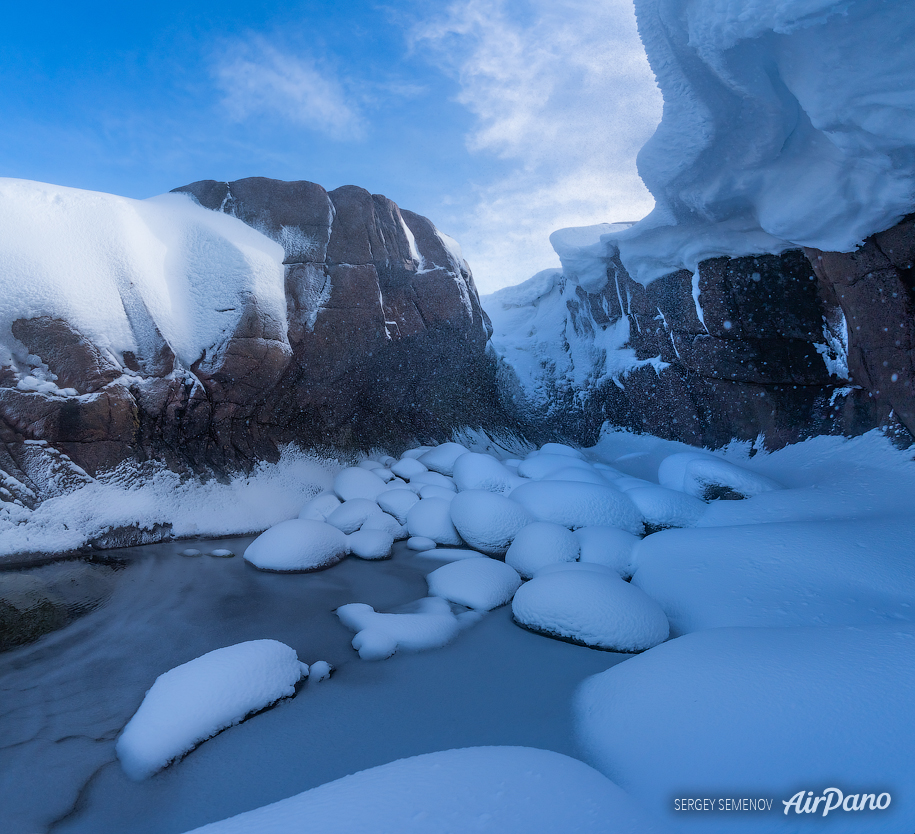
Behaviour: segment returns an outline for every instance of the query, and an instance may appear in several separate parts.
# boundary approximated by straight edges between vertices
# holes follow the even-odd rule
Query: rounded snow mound
[[[592,526],[610,526],[620,528],[634,534],[642,533],[643,521],[640,513],[630,499],[623,493],[613,487],[575,481],[551,481],[527,481],[511,492],[511,499],[524,507],[538,520],[551,522],[569,528]]]
[[[388,489],[385,480],[377,475],[373,471],[358,467],[347,467],[339,472],[334,478],[333,490],[344,502],[352,499],[361,498],[376,501],[380,494]]]
[[[584,570],[565,570],[535,577],[516,592],[512,605],[513,616],[517,623],[535,632],[598,649],[623,652],[641,652],[663,642],[669,637],[669,625],[666,616],[660,606],[639,589],[608,573]]]
[[[524,579],[529,579],[541,568],[549,564],[561,562],[574,562],[579,558],[580,548],[579,542],[574,533],[559,525],[547,522],[534,522],[524,528],[516,535],[505,556],[505,562],[517,571]]]
[[[282,572],[321,570],[332,566],[342,560],[349,551],[347,536],[335,527],[325,522],[305,519],[292,519],[273,526],[259,536],[249,545],[244,554],[244,559],[259,569]]]
[[[629,488],[625,494],[633,503],[645,519],[646,524],[656,528],[683,528],[695,526],[707,509],[708,505],[692,495],[657,485],[648,485]]]
[[[427,498],[421,500],[412,507],[407,514],[407,528],[411,536],[427,538],[438,544],[447,545],[459,545],[463,543],[461,538],[452,522],[450,508],[452,502],[441,498]]]
[[[477,832],[481,834],[555,834],[560,831],[581,834],[642,834],[663,830],[623,790],[583,762],[554,752],[524,747],[481,747],[442,751],[403,759],[350,775],[289,798],[200,828],[190,834],[263,834],[306,830],[332,834],[393,834],[443,834],[447,832]]]
[[[299,662],[295,650],[275,640],[255,640],[215,650],[161,674],[146,694],[138,710],[125,727],[116,744],[116,751],[125,772],[131,778],[138,781],[148,777],[190,751],[200,743],[281,699],[295,695],[295,684],[308,673],[308,666]]]
[[[521,578],[516,570],[503,562],[485,558],[471,558],[453,562],[433,571],[426,577],[430,594],[473,609],[488,611],[508,603],[521,584]]]
[[[468,490],[457,495],[450,503],[451,520],[463,539],[473,548],[491,555],[504,555],[513,539],[522,529],[536,520],[534,516],[514,500],[485,490]]]
[[[660,464],[658,478],[660,485],[699,498],[739,497],[748,498],[767,491],[783,489],[782,485],[770,478],[753,472],[709,454],[701,452],[683,452],[668,456]]]
[[[514,487],[525,481],[490,454],[468,452],[458,457],[454,464],[453,473],[454,482],[459,490],[481,490],[503,494],[510,492]]]
[[[634,549],[640,540],[636,535],[614,527],[595,526],[578,528],[574,533],[580,543],[580,562],[585,563],[593,563],[614,569],[622,578],[630,578],[634,572],[633,559]]]

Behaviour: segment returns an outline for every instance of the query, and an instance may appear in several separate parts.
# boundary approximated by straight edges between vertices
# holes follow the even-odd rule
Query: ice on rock
[[[419,459],[428,469],[446,476],[452,476],[454,465],[458,457],[469,451],[459,443],[448,442],[440,445],[422,455]]]
[[[295,684],[308,673],[308,667],[300,662],[292,648],[274,640],[254,640],[215,650],[170,670],[158,677],[146,694],[138,710],[125,727],[116,744],[116,752],[127,775],[136,780],[143,780],[190,751],[200,743],[281,699],[295,695]]]
[[[551,474],[560,470],[573,469],[580,469],[586,471],[594,471],[592,466],[585,461],[570,456],[554,454],[545,454],[541,452],[533,454],[519,464],[518,469],[518,474],[525,478],[537,480],[545,478]]]
[[[390,558],[394,541],[394,535],[387,531],[368,529],[364,528],[349,535],[347,539],[350,551],[353,555],[366,560],[377,560]]]
[[[421,499],[434,498],[438,498],[450,502],[455,496],[457,492],[442,487],[429,484],[422,486],[418,494]]]
[[[634,570],[633,563],[633,552],[640,539],[633,534],[615,527],[597,526],[581,527],[573,532],[578,539],[580,546],[579,562],[597,564],[610,568],[623,578],[630,578]]]
[[[323,834],[502,834],[556,834],[563,831],[578,834],[662,834],[665,830],[610,780],[578,760],[551,751],[520,747],[480,747],[441,751],[402,759],[348,776],[272,804],[200,828],[187,834],[286,834],[306,830]]]
[[[409,534],[405,526],[399,523],[396,518],[384,512],[380,512],[376,515],[373,515],[368,518],[361,527],[360,530],[365,531],[381,531],[391,536],[392,540],[396,541],[407,538]]]
[[[454,465],[454,482],[460,491],[471,490],[484,490],[494,493],[505,494],[525,481],[491,455],[468,452],[457,459]]]
[[[429,498],[421,500],[410,509],[407,515],[407,528],[412,537],[422,537],[430,539],[437,544],[450,545],[461,545],[463,541],[452,522],[450,508],[452,502],[439,498]]]
[[[559,571],[535,577],[517,590],[512,603],[512,610],[515,621],[532,631],[599,649],[623,652],[640,652],[662,643],[669,635],[668,621],[660,606],[642,591],[614,574],[584,570]]]
[[[415,611],[408,613],[379,613],[367,604],[355,603],[342,606],[336,612],[342,623],[357,633],[351,643],[363,660],[381,660],[391,656],[398,650],[419,651],[443,646],[452,640],[462,628],[477,621],[472,612],[466,612],[472,616],[454,614],[448,602],[440,597],[427,597],[414,604]]]
[[[505,563],[496,560],[485,558],[475,559],[471,558],[451,563],[435,570],[426,576],[430,594],[476,610],[488,611],[508,603],[521,584],[521,578],[516,570]]]
[[[535,522],[518,531],[505,556],[505,563],[513,568],[525,579],[529,579],[543,566],[559,562],[574,562],[579,558],[580,544],[574,533],[562,526],[547,522]]]
[[[642,533],[643,521],[640,513],[626,494],[612,487],[580,482],[551,481],[527,481],[512,492],[511,499],[524,507],[536,520],[547,521],[566,527],[573,528],[589,526],[609,526],[618,527],[634,534]]]
[[[502,495],[482,490],[468,490],[457,495],[450,504],[451,519],[460,535],[471,547],[493,556],[504,555],[515,536],[525,527],[535,521],[535,517],[515,501]]]
[[[341,500],[337,495],[331,492],[325,492],[318,495],[306,503],[301,509],[297,517],[304,520],[310,520],[325,521],[328,515],[341,505]]]
[[[330,567],[343,559],[349,551],[347,536],[335,527],[325,522],[303,519],[292,519],[273,526],[259,536],[249,545],[244,554],[244,559],[259,569],[274,571],[313,571]]]
[[[658,475],[660,485],[699,498],[716,498],[723,492],[731,491],[742,497],[750,497],[768,491],[782,489],[782,485],[771,479],[709,454],[700,452],[683,452],[668,456],[660,464]]]
[[[397,476],[405,480],[409,481],[414,477],[428,471],[427,467],[414,458],[403,458],[391,467],[391,471]]]
[[[372,516],[380,515],[382,511],[376,502],[368,499],[360,498],[355,498],[346,501],[335,508],[325,519],[327,523],[347,534],[352,533],[360,528]]]
[[[377,502],[378,508],[391,515],[402,524],[406,524],[407,514],[412,507],[419,501],[419,496],[411,490],[404,488],[387,491],[379,495]]]
[[[436,472],[428,471],[415,476],[411,480],[411,484],[430,485],[436,486],[456,492],[457,488],[452,478],[446,476]]]
[[[411,536],[407,541],[406,545],[408,549],[419,552],[427,551],[436,549],[436,542],[428,537],[418,536]]]
[[[581,685],[575,697],[576,733],[589,761],[649,807],[664,809],[668,822],[678,824],[671,800],[688,786],[714,785],[718,796],[736,796],[753,785],[753,795],[777,798],[771,814],[760,814],[757,823],[727,815],[704,814],[696,830],[725,834],[743,830],[779,834],[818,830],[846,834],[911,831],[915,812],[907,791],[894,792],[892,786],[915,784],[915,725],[910,714],[915,695],[914,628],[909,622],[859,628],[830,627],[784,628],[714,628],[680,637],[591,678]],[[818,814],[801,814],[783,807],[802,787],[818,795],[828,786],[838,786],[847,794],[892,792],[892,803],[885,812],[851,813],[837,809],[823,820],[821,804]]]
[[[565,456],[573,458],[583,459],[583,453],[579,450],[564,444],[556,443],[546,443],[539,450],[540,454],[557,455]]]
[[[349,467],[340,471],[334,478],[333,487],[334,492],[344,501],[360,498],[376,501],[379,495],[388,489],[386,482],[372,471],[356,467]]]
[[[657,528],[686,527],[694,527],[709,506],[697,498],[682,492],[655,485],[633,487],[625,491],[626,496],[630,499],[642,515],[647,524]]]

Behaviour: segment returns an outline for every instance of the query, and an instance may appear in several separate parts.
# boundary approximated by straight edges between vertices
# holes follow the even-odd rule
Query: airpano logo
[[[858,812],[866,810],[885,810],[891,805],[891,796],[887,791],[879,794],[868,793],[850,794],[846,795],[839,788],[829,787],[824,790],[820,796],[814,796],[812,791],[799,790],[790,800],[783,800],[785,816],[793,810],[795,814],[818,814],[822,803],[822,809],[821,813],[824,818],[833,811],[852,812]]]

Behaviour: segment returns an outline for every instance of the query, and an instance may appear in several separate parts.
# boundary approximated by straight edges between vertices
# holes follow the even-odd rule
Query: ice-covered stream
[[[422,654],[400,654],[382,664],[363,663],[350,645],[353,635],[332,612],[337,606],[359,600],[386,611],[426,595],[425,574],[444,563],[414,555],[400,543],[392,560],[378,563],[349,559],[325,572],[276,575],[257,571],[240,558],[182,557],[187,542],[118,550],[130,563],[118,573],[108,603],[35,644],[0,655],[0,816],[7,834],[34,834],[39,831],[131,834],[181,832],[300,792],[353,772],[415,754],[476,745],[525,745],[575,755],[569,702],[579,682],[626,657],[544,639],[513,626],[509,608],[499,608],[444,649]],[[126,778],[115,756],[114,741],[155,678],[163,672],[215,648],[259,638],[274,638],[294,648],[305,663],[324,658],[337,668],[329,682],[304,682],[296,696],[207,742],[158,776],[139,783]],[[228,548],[241,555],[251,538],[193,543],[197,549]]]

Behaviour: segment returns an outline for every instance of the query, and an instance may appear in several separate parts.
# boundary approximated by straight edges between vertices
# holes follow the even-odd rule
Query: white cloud
[[[654,204],[636,172],[635,155],[660,121],[661,98],[637,34],[632,0],[458,0],[441,16],[414,29],[414,42],[459,81],[457,101],[476,116],[476,126],[466,138],[469,150],[503,159],[498,174],[482,175],[453,218],[451,232],[459,236],[482,293],[518,282],[545,267],[559,264],[548,242],[549,232],[565,226],[640,219]]]
[[[245,43],[233,43],[226,49],[229,53],[216,62],[213,73],[223,94],[223,104],[231,118],[241,121],[257,116],[268,115],[309,128],[337,140],[361,139],[365,133],[364,119],[342,83],[330,70],[320,68],[313,58],[305,54],[288,54],[280,51],[258,36]]]

